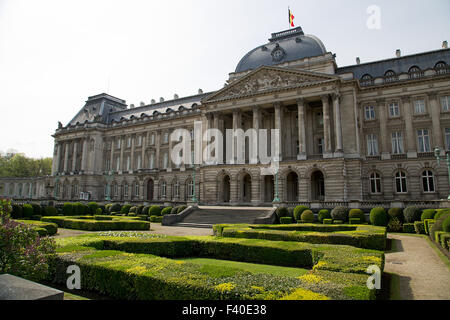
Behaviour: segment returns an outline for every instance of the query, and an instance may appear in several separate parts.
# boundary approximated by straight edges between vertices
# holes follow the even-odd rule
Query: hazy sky
[[[176,93],[182,96],[195,94],[200,87],[206,92],[220,89],[241,58],[250,50],[267,42],[271,33],[288,29],[288,5],[294,14],[296,26],[302,26],[305,33],[315,35],[321,39],[328,50],[336,54],[338,66],[353,65],[357,56],[364,62],[393,57],[397,48],[401,49],[403,55],[440,49],[443,40],[450,40],[450,0],[370,0],[309,0],[240,0],[182,0],[146,1],[54,0],[0,0],[0,106],[2,122],[0,129],[0,150],[15,149],[32,157],[52,156],[54,132],[59,121],[66,125],[84,104],[89,96],[105,92],[135,104],[165,97],[167,101]],[[367,28],[367,9],[372,4],[381,8],[381,29],[375,30]]]

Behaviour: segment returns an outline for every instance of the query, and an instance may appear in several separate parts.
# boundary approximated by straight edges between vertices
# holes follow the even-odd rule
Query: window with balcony
[[[392,153],[396,155],[403,154],[404,152],[403,143],[403,139],[402,132],[393,132],[391,137],[392,147]]]
[[[369,134],[366,136],[367,146],[367,155],[370,156],[378,156],[378,144],[377,135],[375,134]]]

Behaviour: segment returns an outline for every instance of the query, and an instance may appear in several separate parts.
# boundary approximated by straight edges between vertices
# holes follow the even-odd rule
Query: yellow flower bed
[[[221,292],[230,291],[232,290],[237,286],[233,283],[223,283],[216,286],[215,285],[215,289]]]
[[[298,288],[293,292],[291,294],[287,295],[280,299],[281,300],[330,300],[327,296],[310,291],[302,288]]]

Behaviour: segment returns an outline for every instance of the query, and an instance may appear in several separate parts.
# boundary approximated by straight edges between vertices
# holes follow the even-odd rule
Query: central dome
[[[261,66],[271,66],[308,57],[320,56],[327,52],[321,40],[314,36],[310,35],[304,35],[301,27],[276,33],[273,33],[269,43],[256,48],[248,53],[242,58],[237,67],[235,72],[238,73],[250,70],[255,69]]]

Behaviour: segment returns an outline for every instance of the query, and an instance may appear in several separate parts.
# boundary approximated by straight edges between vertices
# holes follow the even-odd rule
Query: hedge
[[[377,208],[373,208],[370,213],[370,221],[372,225],[379,226],[387,226],[389,221],[388,220],[388,215],[385,210],[384,208],[378,207]]]
[[[349,218],[349,223],[352,224],[359,224],[361,223],[360,218]]]
[[[88,213],[92,215],[96,214],[97,212],[98,207],[99,209],[99,205],[95,202],[89,202],[87,205],[88,209]]]
[[[65,243],[57,250],[61,252],[52,259],[49,281],[65,284],[67,280],[66,270],[69,265],[78,265],[85,276],[81,279],[81,286],[87,290],[95,290],[116,299],[141,300],[173,300],[266,299],[297,299],[328,298],[340,300],[355,299],[375,299],[375,291],[366,287],[367,275],[367,260],[383,269],[384,265],[384,253],[376,251],[363,250],[345,246],[336,246],[335,251],[321,246],[300,243],[274,242],[239,239],[213,239],[206,237],[158,237],[147,239],[103,237],[89,235],[70,239],[58,239],[58,244]],[[291,277],[280,275],[252,273],[229,267],[205,267],[182,261],[175,261],[169,258],[202,257],[278,265],[314,267],[309,274],[301,277]]]
[[[150,206],[145,206],[142,211],[143,216],[144,215],[147,215],[148,217],[149,213]]]
[[[402,222],[404,221],[403,209],[402,208],[398,208],[394,207],[388,210],[388,214],[390,218],[390,219],[395,218]]]
[[[16,204],[12,204],[11,207],[12,207],[11,216],[14,219],[19,219],[23,217],[23,209],[21,205]]]
[[[292,224],[294,222],[292,217],[281,217],[280,220],[280,224]]]
[[[425,231],[424,222],[420,221],[415,221],[414,224],[415,232],[418,234],[425,234]]]
[[[261,239],[275,241],[285,241],[304,242],[318,244],[331,244],[348,245],[363,248],[379,250],[384,250],[386,246],[386,228],[370,226],[354,225],[322,225],[303,224],[299,225],[276,228],[268,226],[248,225],[216,225],[213,227],[214,235],[229,238]]]
[[[363,210],[359,209],[350,209],[348,217],[349,217],[349,221],[351,221],[351,219],[355,218],[359,219],[359,223],[364,223],[365,221],[365,214]]]
[[[115,203],[110,207],[110,211],[111,213],[116,212],[120,212],[122,207],[120,204],[116,203]]]
[[[333,220],[331,219],[323,219],[323,224],[325,225],[329,225],[333,224]]]
[[[335,207],[331,212],[331,216],[333,220],[339,220],[345,222],[348,220],[348,209],[344,207]]]
[[[165,208],[161,211],[161,215],[163,216],[166,215],[171,214],[171,212],[173,208],[171,207],[167,207]]]
[[[285,207],[278,207],[275,212],[279,220],[284,217],[289,217],[289,212],[287,208]]]
[[[16,220],[17,222],[30,226],[38,231],[39,235],[42,236],[52,236],[56,234],[57,234],[58,227],[57,224],[53,223],[45,222],[30,220]]]
[[[59,227],[63,228],[80,230],[91,231],[98,231],[121,230],[128,230],[132,231],[149,230],[150,228],[150,223],[145,221],[135,220],[115,219],[111,221],[105,221],[82,219],[77,219],[62,217],[43,217],[41,221],[47,222],[51,222],[56,223]]]
[[[62,209],[64,217],[65,216],[70,216],[74,215],[74,211],[73,204],[71,203],[64,203],[63,205],[63,209]]]
[[[163,218],[162,216],[158,216],[152,215],[154,216],[150,216],[150,222],[161,223],[162,223]]]
[[[450,216],[448,216],[448,217],[444,219],[442,226],[443,231],[446,232],[450,232]]]
[[[443,225],[446,218],[450,217],[450,212],[447,212],[439,216],[438,219],[434,219],[436,220],[431,229],[431,233],[430,235],[433,239],[435,236],[435,232],[438,231],[443,231]]]
[[[415,230],[414,223],[404,223],[403,226],[403,232],[406,233],[415,233]]]
[[[23,213],[23,217],[31,219],[34,214],[34,212],[33,207],[29,204],[23,204],[22,207]]]
[[[424,228],[425,234],[429,235],[430,233],[431,227],[434,225],[435,221],[434,219],[426,219],[422,222],[424,223]]]
[[[122,206],[120,210],[120,213],[123,214],[127,214],[129,213],[131,208],[132,208],[132,206],[128,204],[126,204]]]
[[[177,214],[181,214],[182,212],[188,208],[187,206],[183,205],[182,205],[178,207]]]
[[[421,217],[421,221],[425,221],[427,219],[434,219],[435,213],[436,215],[436,210],[434,209],[426,209],[422,211]]]
[[[36,203],[31,203],[31,205],[33,208],[34,215],[42,215],[42,208],[40,204]]]
[[[416,221],[420,221],[422,212],[418,207],[407,207],[403,212],[406,224],[407,223],[413,223]]]
[[[58,213],[57,209],[55,207],[51,206],[46,206],[44,209],[45,216],[56,216]]]

